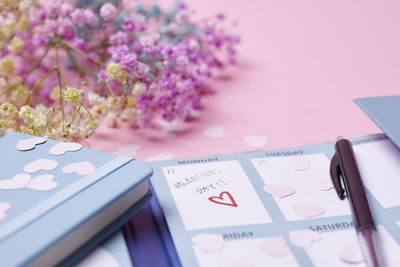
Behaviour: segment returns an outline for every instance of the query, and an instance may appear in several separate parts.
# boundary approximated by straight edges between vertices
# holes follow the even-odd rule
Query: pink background
[[[102,127],[94,137],[88,140],[92,148],[108,152],[117,152],[119,147],[129,144],[138,144],[142,147],[134,157],[145,161],[161,152],[171,153],[175,158],[192,157],[255,150],[243,138],[248,135],[261,135],[269,138],[268,144],[260,149],[271,149],[307,145],[336,140],[336,136],[353,137],[380,132],[370,119],[352,102],[354,98],[362,97],[399,94],[400,82],[400,1],[345,0],[329,1],[311,0],[305,1],[271,0],[246,1],[232,0],[187,0],[189,6],[197,10],[196,16],[205,17],[223,9],[230,20],[235,20],[239,23],[236,29],[242,38],[237,65],[215,81],[214,86],[215,94],[204,97],[202,116],[181,126],[186,131],[174,138],[165,138],[160,133],[160,128],[138,131],[123,125],[114,129]],[[216,125],[224,127],[226,137],[217,139],[204,136],[203,130]]]

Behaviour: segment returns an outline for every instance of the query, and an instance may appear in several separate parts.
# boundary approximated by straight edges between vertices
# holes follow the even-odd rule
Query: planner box
[[[40,266],[69,265],[75,262],[107,237],[118,229],[149,201],[152,194],[148,187],[148,180],[153,170],[147,165],[130,158],[100,152],[84,148],[79,143],[66,143],[14,132],[9,132],[0,137],[0,258],[1,266]]]

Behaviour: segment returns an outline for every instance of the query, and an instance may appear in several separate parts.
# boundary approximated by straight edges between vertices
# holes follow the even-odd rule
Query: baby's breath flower
[[[105,117],[105,122],[108,127],[114,127],[116,124],[117,116],[115,112],[108,112],[106,116]]]
[[[42,132],[47,125],[47,120],[46,116],[42,113],[36,113],[34,117],[34,119],[33,126],[41,132]]]
[[[122,81],[126,79],[126,72],[120,64],[113,62],[111,62],[107,67],[106,72],[109,79],[114,80]]]
[[[19,112],[18,114],[21,119],[23,119],[26,124],[31,125],[33,124],[35,116],[35,110],[31,107],[26,105],[21,107]]]
[[[136,82],[134,85],[132,92],[132,95],[136,96],[140,96],[141,95],[145,92],[146,88],[146,85],[140,82]]]
[[[98,94],[93,92],[89,92],[88,95],[88,100],[91,105],[94,105],[103,104],[105,101],[106,100],[105,97],[102,97]]]
[[[65,100],[73,104],[77,104],[80,102],[81,98],[84,94],[84,91],[73,87],[67,86],[66,85],[65,94]]]
[[[1,59],[0,60],[0,75],[2,74],[5,76],[10,76],[14,74],[15,67],[15,63],[13,59],[9,56],[8,56]]]
[[[8,46],[8,50],[13,53],[19,53],[22,49],[24,45],[24,43],[20,37],[17,36],[13,37],[13,38]]]
[[[4,103],[0,105],[0,114],[1,114],[8,117],[9,116],[16,115],[17,111],[17,108],[12,104],[8,103]]]
[[[23,15],[19,20],[16,26],[17,29],[21,31],[27,30],[28,29],[30,25],[28,16],[27,15]]]
[[[117,97],[113,96],[109,96],[106,100],[106,106],[112,108],[116,108],[118,100]]]

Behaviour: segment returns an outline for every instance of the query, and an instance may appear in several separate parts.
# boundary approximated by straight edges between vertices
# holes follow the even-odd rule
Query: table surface
[[[224,11],[230,21],[238,21],[237,32],[242,36],[237,65],[216,79],[213,86],[215,93],[204,97],[201,118],[179,125],[181,133],[174,137],[164,137],[158,128],[137,131],[124,124],[112,129],[102,126],[88,142],[91,148],[107,152],[118,153],[120,147],[133,144],[142,146],[136,153],[134,146],[124,152],[144,161],[163,152],[172,154],[176,158],[181,158],[240,152],[258,149],[272,149],[321,143],[335,140],[338,136],[353,137],[380,132],[379,128],[354,104],[353,98],[399,94],[400,84],[400,26],[400,1],[343,0],[333,1],[309,0],[305,1],[287,0],[276,1],[258,0],[249,1],[233,0],[213,0],[211,6],[209,1],[189,0],[189,6],[197,10],[196,16],[205,17],[219,11]],[[268,137],[268,144],[260,148],[251,147],[243,138],[249,135],[258,135]],[[210,138],[203,134],[204,130],[213,126],[222,126],[225,131],[225,138]]]

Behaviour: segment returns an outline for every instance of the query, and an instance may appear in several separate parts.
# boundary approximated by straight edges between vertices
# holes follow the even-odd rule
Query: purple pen
[[[336,142],[335,147],[336,152],[331,161],[330,169],[331,179],[340,199],[344,200],[346,194],[349,200],[361,249],[367,266],[370,267],[384,267],[383,259],[380,253],[377,238],[377,233],[369,204],[353,150],[350,142],[345,139],[341,139]]]

